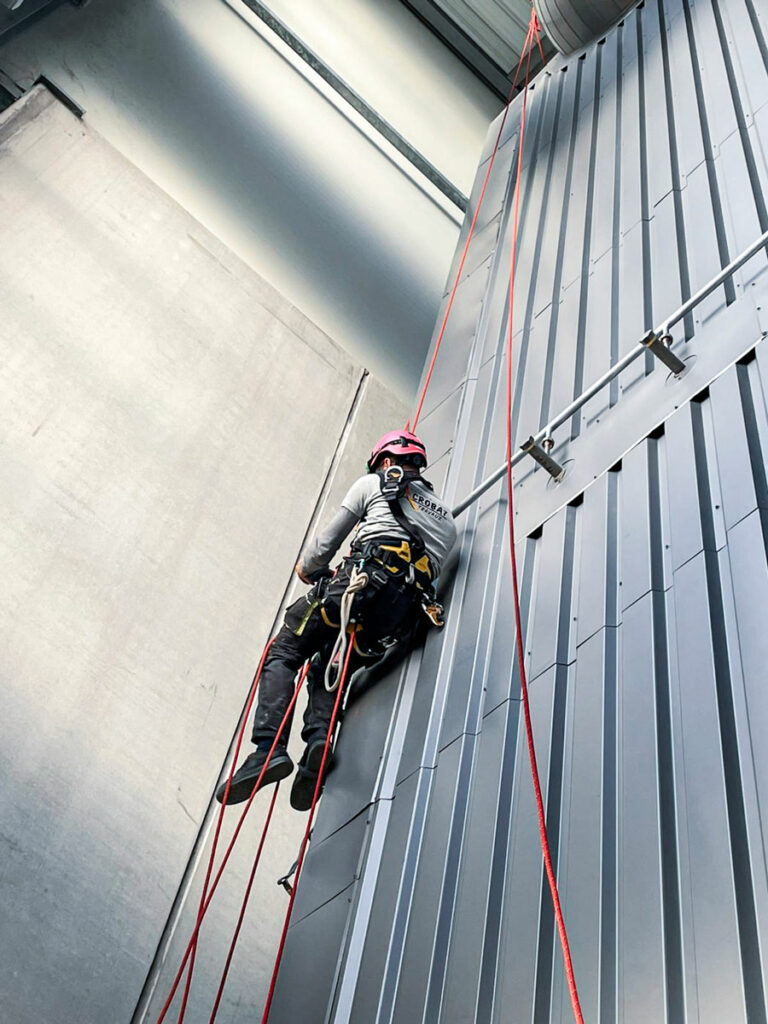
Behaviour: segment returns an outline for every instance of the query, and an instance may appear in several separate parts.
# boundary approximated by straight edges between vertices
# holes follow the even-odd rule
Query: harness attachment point
[[[401,465],[393,464],[386,469],[378,471],[381,481],[380,487],[382,495],[388,502],[399,498],[403,491],[405,474]]]

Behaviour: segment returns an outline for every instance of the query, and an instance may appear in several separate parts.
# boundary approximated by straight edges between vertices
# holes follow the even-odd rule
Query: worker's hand
[[[311,583],[311,579],[304,571],[300,562],[301,561],[297,561],[295,568],[296,573],[303,582],[308,584]]]

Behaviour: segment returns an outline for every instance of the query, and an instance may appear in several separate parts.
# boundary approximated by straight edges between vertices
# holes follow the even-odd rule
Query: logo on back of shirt
[[[406,495],[413,508],[426,514],[437,520],[443,521],[448,516],[448,510],[430,498],[418,492],[414,492],[409,487],[406,492]]]

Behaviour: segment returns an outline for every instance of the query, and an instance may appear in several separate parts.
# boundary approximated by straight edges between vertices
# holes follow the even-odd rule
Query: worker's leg
[[[315,631],[312,620],[318,617],[318,611],[306,597],[302,597],[288,608],[283,624],[272,645],[263,667],[257,693],[258,701],[253,723],[252,738],[254,743],[273,738],[277,732],[293,694],[295,676],[304,661],[314,653]],[[285,728],[282,737],[283,745],[287,744],[289,728]]]
[[[325,668],[330,650],[325,650],[326,657],[321,657],[317,665],[313,665],[308,678],[308,699],[305,711],[301,737],[307,744],[318,737],[325,740],[330,724],[337,695],[336,691],[329,692],[325,686]],[[356,670],[365,662],[354,650],[350,658],[346,679],[348,681]]]
[[[226,781],[217,788],[216,797],[222,803],[227,792],[227,803],[238,803],[248,799],[256,786],[260,787],[283,779],[293,771],[293,764],[286,750],[290,726],[289,722],[281,735],[281,740],[270,757],[269,752],[293,695],[295,676],[302,663],[313,654],[317,643],[321,643],[324,631],[318,605],[311,592],[290,606],[286,613],[283,625],[272,645],[263,667],[258,689],[258,704],[254,719],[252,738],[258,748],[245,761],[234,775],[228,793]]]
[[[359,617],[363,628],[360,638],[362,648],[371,656],[365,657],[355,649],[351,656],[347,678],[358,668],[381,657],[382,649],[378,641],[406,634],[410,631],[414,615],[418,614],[418,595],[410,588],[387,586],[364,595],[363,600],[356,599],[352,614]],[[309,810],[313,798],[324,754],[326,739],[337,694],[326,690],[324,684],[324,672],[325,658],[320,666],[312,670],[308,686],[309,696],[302,735],[306,744],[291,791],[291,805],[298,810]],[[333,766],[333,747],[326,754],[324,776]]]

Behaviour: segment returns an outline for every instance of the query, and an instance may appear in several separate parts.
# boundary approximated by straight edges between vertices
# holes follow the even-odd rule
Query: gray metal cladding
[[[688,367],[677,382],[649,356],[636,362],[554,434],[554,454],[569,470],[561,485],[525,462],[515,472],[515,508],[524,636],[534,728],[549,832],[585,1020],[605,1024],[766,1022],[768,878],[764,837],[768,810],[768,369],[768,260],[762,251],[674,329],[674,349]],[[295,978],[315,997],[315,1019],[360,1024],[567,1022],[572,1016],[542,863],[521,711],[503,485],[498,483],[462,516],[459,559],[452,572],[446,628],[350,706],[306,871],[323,900],[303,902],[301,921],[290,931],[273,1019],[291,1021]],[[520,442],[537,430],[768,228],[768,13],[751,0],[663,0],[641,6],[582,56],[551,63],[530,93],[520,201],[519,258],[515,296],[513,429]],[[433,456],[434,481],[449,498],[460,499],[504,461],[504,358],[512,200],[520,118],[519,98],[508,117],[419,428]],[[331,921],[315,971],[300,973],[310,951],[302,936],[317,913]],[[476,203],[499,124],[492,127],[473,193]]]

